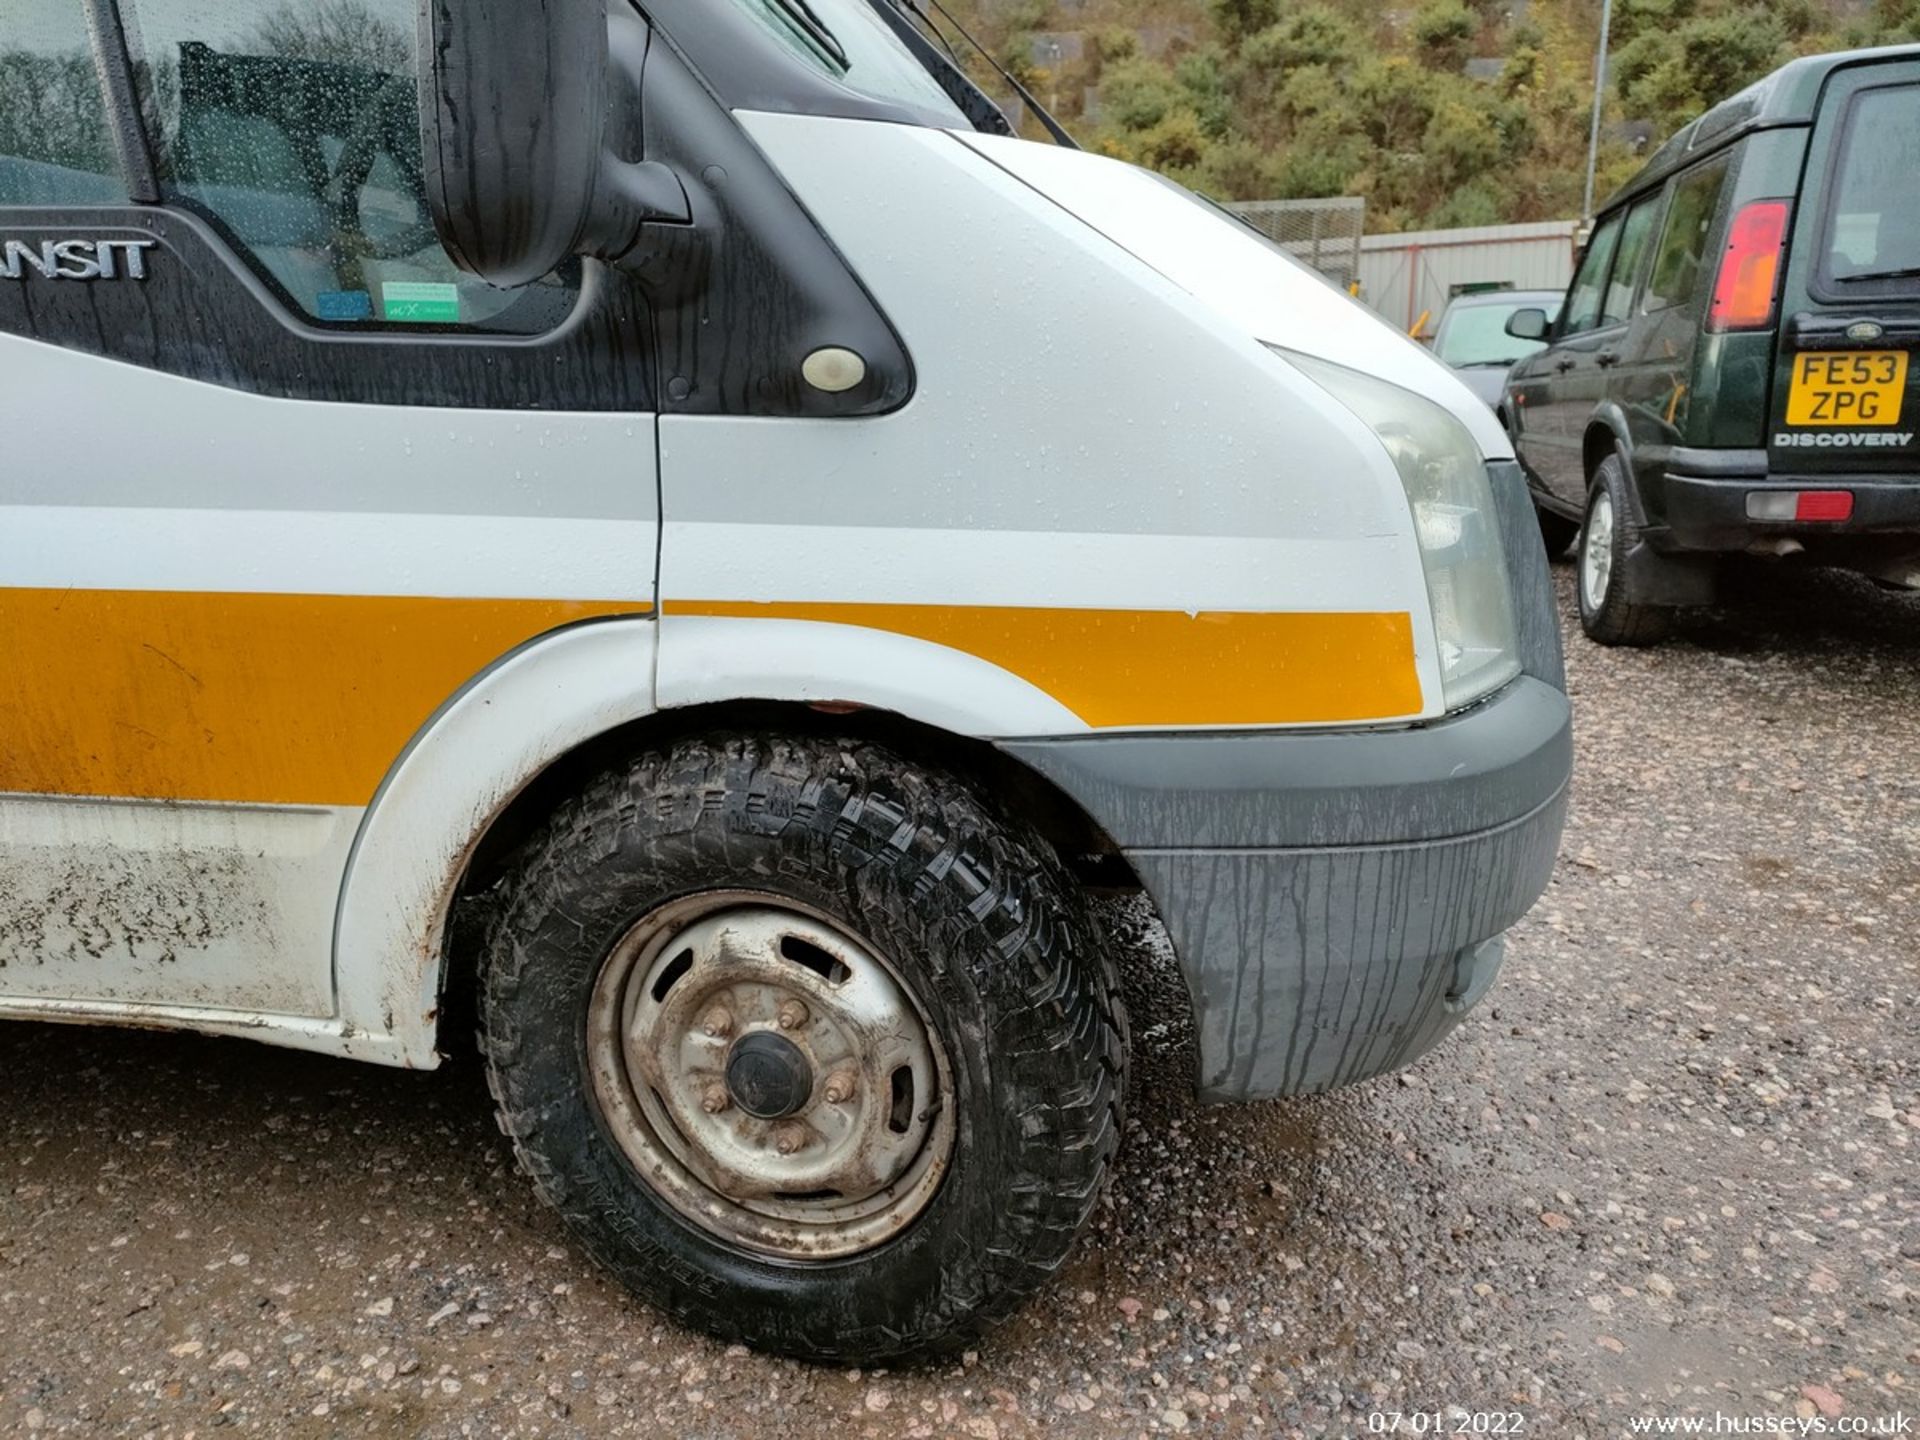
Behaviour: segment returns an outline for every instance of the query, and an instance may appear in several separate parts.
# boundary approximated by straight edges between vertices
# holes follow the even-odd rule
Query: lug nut
[[[803,1003],[795,999],[789,999],[781,1002],[777,1012],[777,1019],[779,1027],[784,1030],[792,1030],[805,1025],[809,1017],[807,1009]]]
[[[730,1104],[730,1097],[725,1085],[714,1083],[705,1087],[702,1099],[702,1109],[709,1114],[717,1114],[726,1110]]]
[[[731,1013],[723,1006],[715,1006],[705,1016],[702,1023],[703,1032],[709,1037],[720,1038],[731,1033],[734,1022]]]
[[[843,1103],[852,1098],[856,1088],[856,1077],[849,1071],[840,1071],[829,1077],[823,1089],[823,1097],[826,1102],[833,1104]]]
[[[804,1128],[794,1125],[783,1125],[775,1131],[775,1148],[780,1155],[791,1155],[803,1148],[807,1141],[807,1133]]]

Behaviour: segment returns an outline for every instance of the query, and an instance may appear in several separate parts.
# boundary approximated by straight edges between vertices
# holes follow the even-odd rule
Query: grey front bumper
[[[1545,890],[1558,852],[1571,768],[1571,720],[1545,555],[1517,466],[1494,466],[1504,546],[1515,592],[1523,674],[1488,701],[1442,720],[1393,730],[1184,732],[1001,742],[1003,748],[1055,782],[1101,824],[1129,859],[1163,918],[1193,998],[1199,1042],[1199,1092],[1208,1099],[1247,1099],[1324,1090],[1404,1066],[1438,1042],[1486,992],[1501,961],[1501,936]]]

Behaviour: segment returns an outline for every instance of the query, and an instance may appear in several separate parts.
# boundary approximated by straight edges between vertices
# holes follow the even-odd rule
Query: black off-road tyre
[[[763,1349],[819,1362],[868,1363],[951,1350],[1014,1309],[1058,1270],[1101,1197],[1121,1136],[1128,1035],[1115,976],[1082,892],[1045,839],[967,783],[863,742],[758,735],[687,739],[598,776],[558,808],[519,850],[494,911],[482,960],[481,1043],[502,1127],[537,1188],[596,1259],[643,1298],[688,1325]],[[785,1261],[734,1246],[690,1221],[648,1185],[611,1137],[585,1068],[586,1019],[598,969],[627,929],[661,902],[716,889],[769,891],[827,916],[889,958],[946,1048],[956,1120],[950,1169],[906,1231],[870,1250],[832,1261]]]
[[[1639,539],[1624,467],[1617,453],[1603,459],[1592,481],[1576,565],[1576,590],[1582,628],[1592,640],[1607,646],[1642,647],[1658,644],[1670,633],[1674,614],[1670,607],[1648,604],[1636,592],[1625,558]]]

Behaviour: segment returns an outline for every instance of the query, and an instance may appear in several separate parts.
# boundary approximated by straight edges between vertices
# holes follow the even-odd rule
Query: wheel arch
[[[439,937],[439,982],[442,1014],[456,1030],[473,1014],[480,944],[490,900],[519,846],[560,801],[592,777],[636,754],[694,736],[746,732],[827,737],[881,744],[913,763],[946,770],[973,782],[1002,809],[1034,826],[1083,882],[1101,887],[1145,891],[1132,866],[1109,835],[1056,783],[992,743],[955,733],[895,711],[804,702],[742,699],[655,711],[601,733],[553,759],[506,803],[477,839],[449,898],[447,915]]]
[[[1590,420],[1583,436],[1582,449],[1583,469],[1589,488],[1603,461],[1612,454],[1626,455],[1626,441],[1609,416],[1601,413]]]
[[[427,1069],[439,1063],[440,1037],[468,1017],[476,929],[488,895],[518,844],[571,786],[627,756],[685,735],[754,728],[842,736],[884,744],[907,759],[967,775],[1002,808],[1034,825],[1090,884],[1139,889],[1139,878],[1101,827],[1055,783],[995,745],[898,710],[850,703],[742,696],[662,709],[653,703],[657,624],[647,619],[625,618],[573,626],[523,647],[474,680],[429,723],[393,768],[363,820],[342,885],[334,932],[334,983],[342,1020],[349,1030],[391,1037],[394,1062]],[[851,676],[843,678],[838,694],[859,694]]]
[[[1610,454],[1620,457],[1626,483],[1625,487],[1635,525],[1646,525],[1645,506],[1639,492],[1628,429],[1624,416],[1613,406],[1601,408],[1590,420],[1582,439],[1582,458],[1583,472],[1589,494],[1600,466]]]
[[[1003,808],[1034,825],[1063,854],[1108,875],[1133,874],[1113,841],[1082,807],[1051,780],[990,742],[953,733],[899,712],[837,704],[745,699],[658,710],[603,732],[551,760],[495,815],[476,843],[455,892],[463,897],[481,893],[498,881],[519,842],[582,780],[642,751],[693,736],[726,732],[759,731],[861,740],[883,745],[909,760],[951,771],[978,782]]]

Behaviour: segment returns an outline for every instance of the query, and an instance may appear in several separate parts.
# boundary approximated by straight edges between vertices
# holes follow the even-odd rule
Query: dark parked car
[[[1550,342],[1511,370],[1503,412],[1529,475],[1549,550],[1562,551],[1581,530],[1579,602],[1584,629],[1603,644],[1648,644],[1664,635],[1673,607],[1710,601],[1719,557],[1746,552],[1848,567],[1894,585],[1920,588],[1920,370],[1911,360],[1920,338],[1920,45],[1799,58],[1681,130],[1601,212],[1558,319],[1521,310],[1507,324],[1516,337]]]
[[[1455,296],[1446,307],[1434,339],[1433,350],[1479,398],[1497,409],[1503,395],[1508,371],[1516,361],[1545,347],[1542,340],[1522,340],[1507,332],[1507,321],[1521,309],[1540,309],[1550,322],[1558,313],[1562,297],[1558,291],[1504,290]]]

